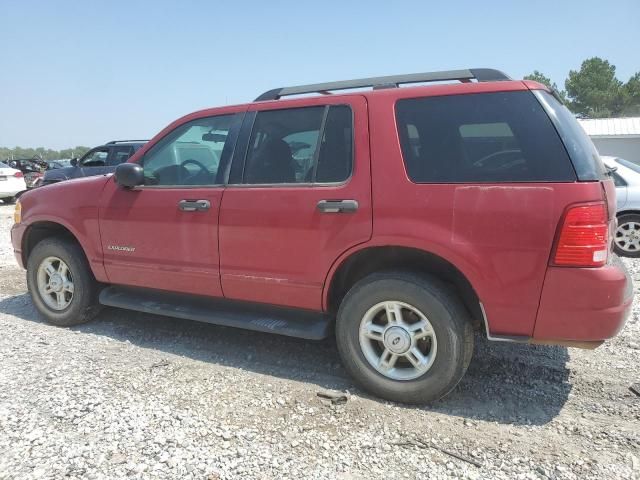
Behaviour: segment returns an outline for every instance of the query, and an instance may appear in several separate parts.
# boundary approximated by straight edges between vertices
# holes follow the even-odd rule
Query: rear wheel
[[[473,350],[473,331],[465,308],[449,288],[435,278],[402,272],[392,272],[371,275],[359,282],[348,292],[339,309],[336,327],[337,344],[346,369],[363,388],[385,399],[406,403],[424,403],[436,400],[450,392],[462,378],[469,364]]]
[[[640,256],[640,215],[636,214],[623,214],[618,217],[618,227],[615,232],[614,241],[614,248],[616,253],[621,256],[636,258]]]
[[[42,241],[35,246],[28,259],[27,266],[27,285],[36,308],[50,323],[60,326],[70,326],[84,323],[92,319],[100,311],[97,302],[97,284],[91,272],[83,251],[76,243],[67,240],[56,238],[50,238]]]

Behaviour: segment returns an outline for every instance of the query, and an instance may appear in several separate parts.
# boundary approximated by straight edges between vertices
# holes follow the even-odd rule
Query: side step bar
[[[103,305],[154,314],[214,324],[313,340],[319,340],[329,337],[331,321],[330,315],[304,310],[298,310],[197,296],[145,289],[111,286],[102,290],[99,296],[99,302]]]

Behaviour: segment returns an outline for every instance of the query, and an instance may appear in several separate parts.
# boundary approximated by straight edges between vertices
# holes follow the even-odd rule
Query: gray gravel
[[[317,343],[111,309],[103,312],[94,323],[67,330],[46,325],[34,311],[24,284],[24,273],[14,265],[7,238],[10,208],[0,207],[0,470],[1,479],[90,478],[183,478],[187,479],[284,478],[370,479],[375,478],[640,479],[640,398],[629,391],[629,385],[640,382],[640,304],[634,303],[634,312],[620,336],[594,351],[488,343],[480,338],[467,376],[447,399],[429,407],[415,408],[380,401],[355,388],[340,365],[334,343],[330,341]],[[325,389],[349,392],[346,405],[334,405],[316,394]],[[640,286],[640,261],[625,262]]]

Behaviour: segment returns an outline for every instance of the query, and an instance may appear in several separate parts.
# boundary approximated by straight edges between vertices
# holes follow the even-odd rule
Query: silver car
[[[611,172],[616,188],[616,194],[618,227],[615,233],[614,242],[615,251],[621,256],[632,257],[640,257],[640,166],[627,160],[615,157],[601,156],[602,160]]]

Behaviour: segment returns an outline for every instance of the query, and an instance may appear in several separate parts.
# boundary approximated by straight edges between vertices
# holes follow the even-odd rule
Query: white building
[[[640,117],[624,118],[588,119],[580,119],[579,122],[590,137],[601,155],[605,155],[618,157],[626,159],[635,163],[640,164]]]

